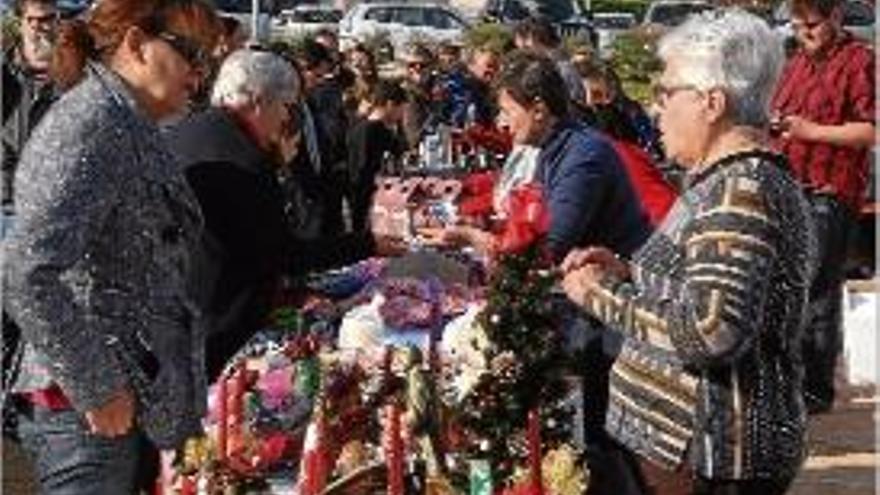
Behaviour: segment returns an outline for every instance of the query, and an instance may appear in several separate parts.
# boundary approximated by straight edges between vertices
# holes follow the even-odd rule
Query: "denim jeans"
[[[841,291],[845,277],[844,265],[846,260],[848,236],[851,222],[849,211],[834,196],[820,194],[809,197],[815,226],[818,252],[818,266],[810,288],[807,321],[802,345],[803,361],[805,370],[804,393],[808,410],[815,412],[827,411],[833,404],[835,392],[834,381],[837,358],[842,349],[842,320]]]
[[[91,434],[82,414],[70,409],[58,411],[53,411],[37,406],[31,407],[27,406],[20,409],[18,429],[22,444],[32,459],[41,495],[122,495],[138,493],[138,471],[142,468],[144,439],[137,430],[130,431],[127,435],[111,438]]]

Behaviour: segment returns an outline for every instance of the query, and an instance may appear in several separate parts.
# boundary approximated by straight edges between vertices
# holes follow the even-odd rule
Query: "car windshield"
[[[322,23],[331,24],[338,23],[342,17],[341,11],[331,10],[303,10],[299,11],[295,11],[292,16],[292,20],[295,22],[304,23]]]
[[[667,26],[675,26],[685,21],[690,15],[699,13],[713,8],[705,4],[677,3],[671,4],[656,5],[651,11],[650,22],[660,24]]]

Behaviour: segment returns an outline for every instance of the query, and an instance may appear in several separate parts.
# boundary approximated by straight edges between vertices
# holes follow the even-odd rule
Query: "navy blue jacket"
[[[548,243],[554,257],[560,261],[573,248],[594,245],[604,246],[623,256],[628,256],[648,238],[652,230],[648,217],[643,211],[622,165],[610,142],[599,133],[573,121],[564,121],[559,123],[541,145],[537,175],[543,185],[550,210],[551,222]]]

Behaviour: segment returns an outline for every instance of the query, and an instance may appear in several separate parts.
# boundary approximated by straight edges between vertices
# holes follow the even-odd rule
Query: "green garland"
[[[570,439],[569,421],[571,413],[562,406],[566,394],[562,368],[566,359],[560,322],[549,293],[556,280],[550,271],[543,269],[550,265],[541,243],[534,243],[522,253],[501,255],[490,281],[486,307],[478,318],[490,343],[487,353],[490,370],[465,399],[460,419],[466,431],[475,436],[469,444],[469,457],[489,460],[495,480],[507,480],[528,455],[525,434],[528,410],[539,406],[542,417],[542,437],[544,448]]]

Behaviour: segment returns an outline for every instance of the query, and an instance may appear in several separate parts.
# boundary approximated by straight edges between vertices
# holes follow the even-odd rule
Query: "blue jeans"
[[[844,266],[847,253],[848,235],[852,221],[848,209],[833,196],[819,194],[810,196],[810,200],[818,245],[818,267],[810,288],[807,321],[802,348],[805,371],[804,389],[806,405],[811,412],[824,412],[831,408],[835,395],[835,367],[838,356],[842,349],[842,322],[841,289],[845,280]]]
[[[18,429],[22,445],[29,453],[33,463],[41,495],[122,495],[138,493],[138,471],[142,462],[143,438],[139,431],[133,430],[124,436],[109,438],[91,434],[82,414],[72,410],[53,411],[39,407],[26,407],[20,409]]]

